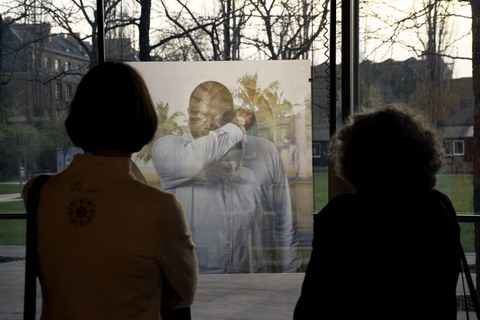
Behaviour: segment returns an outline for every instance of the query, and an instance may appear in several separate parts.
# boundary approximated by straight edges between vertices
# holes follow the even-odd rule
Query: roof
[[[465,126],[448,126],[439,128],[441,135],[443,139],[465,138],[473,137],[474,132],[474,128],[473,125],[469,125]]]
[[[14,68],[16,72],[28,72],[29,51],[28,48],[33,48],[31,44],[36,44],[36,49],[44,52],[48,52],[57,55],[63,55],[70,58],[87,62],[89,59],[84,48],[79,45],[72,35],[60,34],[51,34],[51,29],[50,25],[45,23],[31,24],[4,23],[1,28],[2,36],[1,48],[2,56],[2,72],[12,72]]]

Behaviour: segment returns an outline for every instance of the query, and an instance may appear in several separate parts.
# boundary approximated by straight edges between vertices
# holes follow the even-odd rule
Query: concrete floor
[[[225,320],[229,319],[236,320],[288,320],[292,319],[293,310],[299,295],[304,273],[294,273],[292,274],[264,274],[200,275],[198,289],[195,301],[192,307],[192,320]],[[0,263],[0,320],[19,320],[23,318],[23,308],[24,274],[25,260]],[[0,256],[25,258],[25,248],[21,246],[0,246]],[[41,298],[39,291],[37,307],[40,313],[40,304]]]
[[[196,298],[192,308],[192,320],[291,320],[296,302],[299,296],[304,273],[291,273],[289,274],[266,274],[200,275]],[[0,257],[10,257],[12,261],[0,263],[0,320],[23,320],[23,306],[24,274],[25,260],[15,260],[15,258],[23,259],[25,255],[25,246],[0,246]],[[465,311],[459,311],[457,320],[467,319]],[[37,305],[39,314],[41,299],[39,291]],[[470,320],[478,319],[474,314],[470,313]],[[458,294],[462,294],[459,280]],[[473,256],[468,256],[467,259],[473,259]]]

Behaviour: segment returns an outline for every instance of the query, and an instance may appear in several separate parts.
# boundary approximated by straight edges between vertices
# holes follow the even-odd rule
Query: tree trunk
[[[151,2],[151,0],[140,0],[141,8],[141,13],[139,23],[139,57],[140,61],[150,61],[151,59],[150,51],[151,51],[149,35],[150,31]]]

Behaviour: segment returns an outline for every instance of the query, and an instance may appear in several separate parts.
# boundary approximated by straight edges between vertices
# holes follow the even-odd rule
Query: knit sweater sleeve
[[[160,254],[159,261],[165,277],[164,279],[168,284],[164,284],[164,288],[166,287],[171,288],[180,300],[178,307],[190,306],[193,302],[197,286],[198,276],[198,261],[194,250],[194,246],[184,213],[181,205],[175,196],[171,195],[171,200],[167,206],[162,209],[168,212],[168,221],[164,221],[168,227],[164,229],[164,236],[169,241],[162,241],[162,248],[159,250]]]

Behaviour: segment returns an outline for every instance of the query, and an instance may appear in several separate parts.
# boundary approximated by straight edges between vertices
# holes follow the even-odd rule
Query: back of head
[[[73,143],[87,152],[94,152],[98,150],[115,150],[127,152],[137,152],[154,137],[157,126],[157,117],[153,103],[143,78],[132,66],[119,62],[104,62],[91,69],[82,79],[71,103],[68,116],[65,122],[66,129]]]
[[[330,155],[336,166],[337,173],[359,191],[386,192],[390,191],[407,192],[418,192],[427,191],[435,186],[437,172],[441,169],[442,145],[438,133],[433,124],[413,109],[405,106],[391,104],[376,110],[366,110],[353,115],[350,120],[332,139]]]

